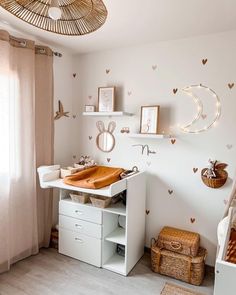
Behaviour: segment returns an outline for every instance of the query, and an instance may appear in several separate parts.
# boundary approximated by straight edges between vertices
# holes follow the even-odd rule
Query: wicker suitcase
[[[201,285],[204,277],[205,264],[206,250],[202,248],[199,248],[199,251],[196,257],[192,257],[167,250],[162,250],[156,244],[151,247],[151,266],[153,271],[160,274],[169,276],[182,281],[195,285]]]
[[[181,254],[193,256],[193,257],[197,255],[199,249],[200,241],[200,235],[196,233],[178,229],[170,227],[164,227],[161,231],[158,237],[158,247],[162,249],[170,250]]]

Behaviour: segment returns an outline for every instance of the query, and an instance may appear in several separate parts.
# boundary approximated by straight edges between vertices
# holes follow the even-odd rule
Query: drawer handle
[[[83,212],[79,210],[75,210],[75,213],[81,215],[83,214]]]
[[[76,228],[80,228],[81,230],[82,226],[83,225],[76,224],[75,225]]]
[[[83,243],[83,240],[79,238],[75,238],[75,242],[76,241],[80,243]]]

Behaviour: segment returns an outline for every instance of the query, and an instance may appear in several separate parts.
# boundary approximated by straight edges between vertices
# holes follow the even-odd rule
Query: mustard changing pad
[[[119,180],[120,180],[120,174],[125,170],[121,168],[108,167],[104,166],[95,166],[68,176],[67,175],[64,179],[64,183],[70,185],[79,187],[83,188],[94,189],[98,189],[109,185]]]

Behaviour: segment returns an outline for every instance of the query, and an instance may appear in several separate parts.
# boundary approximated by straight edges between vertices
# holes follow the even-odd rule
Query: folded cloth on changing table
[[[64,178],[64,183],[70,185],[79,187],[83,188],[94,189],[98,189],[109,185],[119,180],[120,180],[120,174],[125,170],[121,168],[117,168],[102,166],[95,166],[79,172],[69,175]]]

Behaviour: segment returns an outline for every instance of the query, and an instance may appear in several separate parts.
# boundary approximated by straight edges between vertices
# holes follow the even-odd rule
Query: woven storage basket
[[[159,234],[157,244],[159,248],[164,249],[170,250],[175,252],[191,256],[196,256],[198,253],[200,242],[200,235],[197,233],[191,232],[170,227],[164,227]]]
[[[228,177],[228,175],[227,171],[223,170],[217,170],[217,177],[215,178],[208,178],[204,175],[203,175],[207,169],[208,168],[204,168],[201,172],[201,176],[202,180],[206,186],[213,188],[219,188],[223,186],[226,182]]]
[[[182,281],[195,285],[201,285],[204,277],[205,264],[206,250],[200,247],[197,257],[193,257],[181,254],[167,250],[161,250],[156,244],[151,247],[151,267],[153,271],[160,274],[169,276]]]
[[[89,196],[91,195],[85,193],[75,194],[70,193],[70,196],[73,201],[76,202],[84,204],[88,203],[90,200]]]
[[[109,206],[111,202],[111,198],[109,197],[95,196],[97,197],[90,197],[90,199],[92,203],[93,206],[101,208],[105,208]]]

